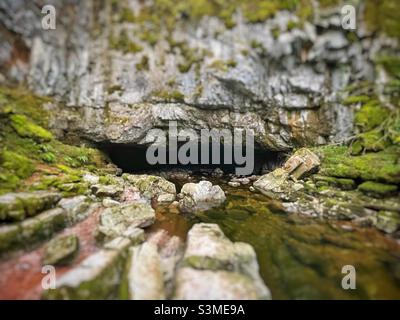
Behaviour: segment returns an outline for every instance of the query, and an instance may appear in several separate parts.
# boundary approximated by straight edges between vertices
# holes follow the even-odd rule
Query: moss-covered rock
[[[11,193],[0,196],[0,220],[22,220],[26,217],[34,216],[35,215],[54,206],[60,199],[60,194],[52,192],[42,191],[36,191],[38,192]]]
[[[400,184],[400,165],[398,161],[400,153],[400,149],[396,146],[390,146],[379,152],[373,153],[368,153],[357,156],[351,156],[347,146],[327,146],[318,148],[315,151],[321,156],[322,162],[320,172],[323,175],[341,178],[360,179],[366,181],[375,181],[392,184]]]
[[[400,227],[400,215],[398,212],[384,211],[379,211],[376,217],[376,221],[374,224],[378,229],[383,231],[387,233],[393,233],[399,229]]]
[[[76,255],[79,249],[79,240],[77,236],[73,234],[69,234],[71,235],[66,235],[60,236],[50,241],[46,246],[43,258],[43,265],[52,265],[67,264],[72,261],[72,260]]]
[[[358,190],[359,190],[364,193],[371,196],[378,197],[388,196],[394,194],[397,190],[398,189],[396,185],[385,184],[371,181],[366,181],[358,186]]]
[[[366,104],[362,106],[360,110],[356,112],[355,117],[355,124],[359,129],[363,131],[367,131],[371,130],[380,125],[387,119],[390,113],[389,109],[383,107],[376,101],[371,101]]]
[[[31,138],[39,142],[44,141],[50,141],[53,137],[51,133],[45,129],[39,126],[32,122],[26,117],[23,115],[16,114],[10,116],[11,125],[18,134],[22,137],[26,137]]]

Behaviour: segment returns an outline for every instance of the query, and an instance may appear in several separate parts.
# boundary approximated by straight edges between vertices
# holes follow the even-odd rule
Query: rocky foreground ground
[[[55,32],[42,32],[39,1],[17,1],[0,2],[0,273],[1,297],[58,299],[75,298],[186,299],[270,299],[271,294],[258,266],[260,259],[249,244],[231,241],[216,223],[202,223],[193,218],[224,206],[230,196],[239,198],[224,214],[242,218],[243,211],[307,217],[320,221],[347,221],[346,230],[364,229],[379,235],[385,246],[373,257],[390,267],[393,279],[380,272],[379,278],[394,286],[399,277],[400,200],[400,101],[399,19],[392,14],[399,11],[398,1],[353,1],[359,16],[357,30],[344,30],[341,25],[340,4],[336,1],[225,1],[74,1],[53,1],[60,14]],[[167,132],[169,121],[175,121],[180,129],[252,129],[255,135],[257,165],[252,176],[236,176],[220,168],[192,170],[185,167],[165,170],[139,168],[145,133],[154,128]],[[57,290],[42,290],[41,265],[57,265]],[[291,253],[309,269],[316,265],[316,258],[307,256],[288,240]],[[185,227],[163,225],[165,209],[184,219]],[[262,207],[250,208],[233,190],[241,190],[251,200],[261,200]],[[334,242],[346,252],[352,245],[336,238]],[[375,297],[375,287],[371,284],[363,297]],[[318,242],[331,243],[333,238],[320,236]],[[288,275],[291,266],[279,265]],[[324,264],[317,272],[322,273],[330,269]],[[391,263],[381,257],[389,251]],[[255,234],[272,243],[278,240]],[[386,290],[396,296],[396,289]],[[275,261],[288,261],[276,256]]]

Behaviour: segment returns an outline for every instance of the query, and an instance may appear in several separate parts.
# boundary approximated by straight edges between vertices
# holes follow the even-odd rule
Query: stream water
[[[184,237],[192,224],[199,221],[217,223],[231,240],[247,242],[253,246],[257,254],[261,275],[267,285],[271,289],[273,299],[400,299],[400,243],[375,229],[357,227],[349,222],[327,221],[294,215],[289,215],[279,210],[279,204],[262,195],[253,193],[244,188],[237,189],[224,185],[222,189],[227,190],[227,200],[223,206],[197,215],[193,217],[172,212],[165,208],[157,208],[157,221],[153,228],[164,228],[172,234]],[[347,274],[341,274],[344,265],[354,265],[356,272],[356,290],[344,290],[341,285],[342,279]]]
[[[363,228],[355,226],[351,222],[329,221],[285,213],[279,203],[260,194],[250,192],[247,187],[233,188],[227,185],[225,181],[217,180],[212,182],[221,185],[227,195],[227,200],[223,206],[194,215],[185,215],[168,206],[156,206],[156,223],[147,229],[147,234],[164,228],[171,235],[175,235],[184,240],[193,223],[202,222],[217,223],[232,241],[241,241],[251,244],[256,252],[262,277],[271,291],[273,299],[400,299],[400,241],[385,235],[374,228]],[[0,260],[0,299],[39,299],[41,295],[41,260],[44,244],[26,251],[16,252],[10,259]],[[99,211],[74,227],[66,229],[63,233],[74,233],[80,238],[80,253],[72,265],[57,268],[57,276],[61,275],[75,267],[85,258],[100,249],[95,240],[95,232],[98,221]],[[344,265],[353,265],[356,270],[356,290],[342,290],[341,281],[345,275],[341,272]]]

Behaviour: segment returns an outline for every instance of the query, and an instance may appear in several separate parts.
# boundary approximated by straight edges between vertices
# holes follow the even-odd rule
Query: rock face
[[[43,265],[51,265],[64,264],[69,262],[72,260],[79,249],[79,238],[75,235],[71,234],[71,235],[62,236],[55,238],[48,243],[46,247],[43,259]]]
[[[129,204],[124,204],[105,209],[101,214],[100,219],[100,223],[98,228],[99,234],[109,239],[111,239],[123,235],[127,228],[146,227],[155,222],[155,212],[149,204],[139,203],[127,203]]]
[[[67,107],[52,105],[48,107],[53,111],[52,127],[60,135],[67,133],[98,142],[141,144],[146,133],[153,127],[166,131],[168,120],[177,121],[180,126],[198,131],[202,128],[246,128],[254,130],[256,142],[263,148],[271,150],[288,150],[294,146],[324,142],[349,136],[352,126],[352,111],[341,105],[338,92],[356,80],[375,80],[371,54],[363,48],[368,46],[379,52],[391,46],[390,42],[371,37],[363,31],[356,31],[354,41],[347,40],[346,31],[340,28],[339,8],[328,14],[320,14],[313,23],[306,22],[302,25],[296,15],[287,11],[277,12],[273,18],[248,24],[240,13],[233,15],[234,26],[228,27],[218,18],[205,16],[195,22],[182,19],[167,32],[167,28],[155,28],[161,31],[154,37],[148,37],[137,20],[123,18],[129,11],[133,17],[149,10],[150,2],[131,0],[120,5],[106,1],[55,2],[57,11],[64,13],[57,16],[57,29],[51,32],[42,31],[40,10],[32,10],[27,1],[1,1],[0,16],[5,27],[1,37],[1,64],[7,66],[2,73],[4,77],[17,81],[27,80],[31,89],[38,93],[58,97]],[[22,48],[24,54],[13,60],[16,43]]]
[[[253,249],[250,245],[238,242],[234,243],[225,237],[218,225],[214,224],[199,223],[194,225],[188,234],[186,250],[180,267],[177,272],[176,280],[175,299],[209,299],[213,300],[228,299],[271,299],[270,292],[263,282],[258,272],[258,266],[255,253]]]
[[[187,183],[182,187],[180,195],[182,199],[179,201],[179,206],[182,212],[190,212],[207,210],[211,208],[219,205],[223,203],[226,199],[224,191],[217,185],[213,186],[211,182],[207,181],[201,181],[198,183]]]

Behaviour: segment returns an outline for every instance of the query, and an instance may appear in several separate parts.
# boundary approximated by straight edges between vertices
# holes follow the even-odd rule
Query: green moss
[[[154,46],[158,41],[160,37],[160,36],[156,31],[152,30],[145,29],[140,35],[139,37],[142,41],[146,42],[152,46]]]
[[[125,53],[137,53],[143,50],[142,46],[130,40],[128,34],[125,30],[123,30],[118,37],[111,36],[109,40],[110,46],[113,49],[122,51]]]
[[[113,94],[113,93],[118,91],[122,91],[122,87],[119,85],[115,85],[111,86],[108,90],[108,94]]]
[[[22,155],[10,151],[4,150],[1,155],[1,165],[2,169],[8,170],[16,175],[17,177],[22,179],[30,176],[34,172],[34,168],[30,159]]]
[[[321,157],[321,165],[320,174],[322,175],[342,178],[359,179],[366,181],[368,180],[392,184],[396,184],[400,183],[400,165],[399,161],[400,155],[400,148],[396,146],[390,146],[379,152],[373,153],[368,153],[357,156],[350,156],[347,146],[324,146],[313,150]]]
[[[278,39],[281,32],[279,28],[280,27],[274,27],[271,31],[272,35],[274,39]]]
[[[290,20],[287,25],[287,30],[290,31],[294,29],[302,27],[301,26],[301,25],[298,21]]]
[[[400,37],[400,20],[398,17],[398,13],[400,10],[400,2],[397,0],[370,0],[365,2],[365,20],[367,25],[371,31],[381,31],[392,37]]]
[[[381,56],[376,59],[376,63],[383,66],[390,76],[400,79],[400,59],[398,56],[394,56],[384,55],[386,56]]]
[[[218,60],[214,60],[208,67],[222,72],[227,72],[230,68],[234,68],[237,66],[237,62],[236,61],[232,59],[225,61],[217,59]]]
[[[170,91],[163,90],[159,91],[156,91],[153,95],[158,98],[159,98],[164,101],[173,102],[184,102],[184,95],[180,91],[174,90]]]
[[[237,62],[235,60],[231,59],[227,61],[226,64],[229,68],[235,68],[237,66]]]
[[[397,186],[388,184],[379,183],[371,181],[366,181],[358,186],[358,190],[368,195],[379,196],[387,196],[392,194],[396,192],[397,190]]]
[[[136,65],[136,69],[139,71],[143,71],[144,70],[148,71],[149,69],[149,59],[147,55],[144,55],[141,59],[141,61]]]
[[[355,117],[355,125],[363,131],[369,131],[382,124],[389,115],[390,112],[387,108],[383,107],[376,101],[370,101],[370,102],[362,106],[360,110],[356,112]]]
[[[332,177],[319,175],[315,175],[311,178],[316,182],[316,187],[328,186],[332,186],[340,188],[344,190],[351,190],[355,188],[355,184],[354,180],[351,179],[339,178]]]
[[[45,129],[31,122],[28,118],[23,115],[14,114],[10,116],[11,125],[18,134],[18,136],[31,138],[37,141],[50,141],[53,137],[51,133]]]
[[[120,22],[127,22],[134,23],[136,21],[134,13],[129,8],[125,7],[124,6],[121,10],[120,18]]]
[[[365,95],[358,95],[354,96],[350,96],[346,98],[343,102],[344,105],[350,105],[362,103],[366,103],[370,101],[371,99],[369,96]]]

